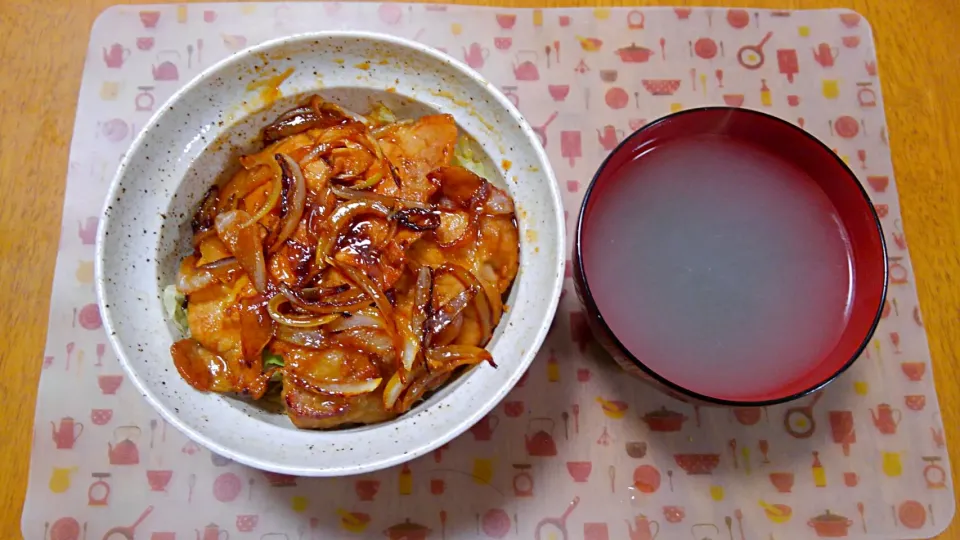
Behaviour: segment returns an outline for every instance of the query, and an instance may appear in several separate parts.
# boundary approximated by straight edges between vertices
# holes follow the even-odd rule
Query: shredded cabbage
[[[475,174],[483,178],[489,178],[491,177],[482,161],[475,156],[472,141],[469,137],[463,135],[458,138],[453,157],[452,164],[460,166],[469,170]]]
[[[177,289],[176,285],[171,284],[163,290],[162,298],[162,302],[167,315],[174,323],[184,336],[189,334],[189,327],[186,309],[186,297]]]
[[[367,118],[379,124],[391,124],[397,122],[397,119],[392,110],[391,110],[383,104],[378,102],[379,103],[374,104],[372,109],[367,116]]]

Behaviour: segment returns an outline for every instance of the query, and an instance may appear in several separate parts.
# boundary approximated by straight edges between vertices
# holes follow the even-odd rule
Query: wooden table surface
[[[0,426],[0,530],[6,538],[18,530],[26,487],[35,400],[46,334],[50,292],[59,238],[68,153],[83,62],[91,26],[98,13],[115,2],[109,0],[1,0],[0,9],[0,105],[0,182],[0,311],[0,393],[7,411]],[[680,1],[631,2],[595,0],[536,2],[532,0],[483,0],[476,3],[523,6],[666,5],[731,5],[785,9],[847,7],[859,11],[873,24],[897,182],[903,208],[903,219],[916,275],[953,468],[954,486],[960,479],[960,429],[949,428],[960,424],[960,368],[954,361],[960,351],[960,255],[960,130],[960,57],[952,47],[960,25],[960,0],[744,0],[740,2]],[[960,521],[955,520],[941,538],[960,538]]]

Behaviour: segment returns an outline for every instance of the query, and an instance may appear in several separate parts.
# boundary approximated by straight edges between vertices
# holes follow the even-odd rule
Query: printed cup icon
[[[509,50],[512,45],[512,37],[494,37],[494,43],[495,47],[499,50]]]
[[[170,481],[173,475],[173,470],[147,470],[146,475],[147,479],[152,491],[166,491],[166,488]]]
[[[587,482],[588,479],[592,470],[592,462],[586,461],[570,461],[565,464],[571,477],[575,482],[580,483]]]
[[[506,416],[510,418],[515,418],[520,416],[524,413],[525,409],[525,405],[523,401],[509,401],[504,403],[504,411]]]
[[[136,40],[136,45],[139,50],[148,51],[152,49],[155,43],[155,39],[152,37],[138,37]]]
[[[100,375],[98,378],[98,385],[104,395],[115,395],[117,392],[123,381],[123,375]]]
[[[376,480],[358,480],[355,484],[355,490],[357,495],[361,501],[373,501],[378,493],[380,485],[380,481]]]
[[[879,193],[884,193],[889,185],[889,176],[868,176],[867,181],[871,188],[875,191]]]
[[[139,12],[139,15],[141,22],[145,28],[152,28],[156,27],[161,15],[159,11],[149,10],[143,10]]]
[[[921,411],[925,408],[926,400],[924,395],[905,395],[904,398],[905,406],[909,409],[913,411]]]
[[[857,473],[853,472],[845,472],[843,476],[844,478],[844,484],[848,487],[856,487],[859,482],[859,477]]]
[[[773,472],[775,473],[770,473],[769,478],[772,485],[776,488],[778,492],[785,493],[790,493],[794,484],[794,473],[780,472]]]
[[[203,13],[203,20],[208,23],[211,23],[217,20],[217,13],[212,10],[205,10]]]
[[[239,532],[250,532],[254,530],[259,522],[259,515],[238,515],[236,519],[236,527]]]
[[[445,481],[442,479],[437,479],[435,478],[430,480],[430,488],[431,494],[436,495],[442,495],[445,491]]]
[[[683,507],[677,506],[664,506],[662,510],[665,520],[670,523],[678,523],[682,522],[685,517],[685,511]]]
[[[588,382],[591,377],[591,371],[587,368],[582,368],[577,370],[577,378],[579,382]]]
[[[921,381],[923,379],[926,369],[926,364],[922,362],[901,362],[901,369],[910,381],[917,382]]]
[[[499,26],[504,29],[509,29],[513,28],[516,22],[517,16],[514,14],[496,14],[496,20]]]
[[[112,418],[113,414],[113,409],[91,409],[91,422],[95,425],[104,425],[110,422]]]

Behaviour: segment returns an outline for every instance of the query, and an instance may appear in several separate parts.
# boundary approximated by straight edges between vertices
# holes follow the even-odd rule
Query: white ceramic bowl
[[[97,292],[106,331],[125,371],[148,402],[181,431],[217,453],[253,467],[294,475],[335,476],[367,472],[401,463],[435,449],[469,428],[501,400],[524,373],[545,337],[554,316],[563,279],[564,243],[563,209],[551,167],[530,126],[506,98],[474,71],[445,55],[417,43],[388,36],[357,32],[333,32],[299,35],[268,42],[235,55],[206,70],[169,99],[137,137],[118,170],[107,199],[97,241]],[[297,430],[283,414],[271,414],[237,399],[194,390],[183,381],[172,364],[168,347],[182,336],[163,311],[160,291],[174,281],[180,258],[190,251],[190,219],[202,196],[239,152],[252,149],[259,129],[303,97],[316,92],[362,114],[373,102],[383,101],[403,119],[437,111],[452,114],[463,131],[474,137],[487,154],[489,170],[500,171],[491,181],[507,189],[516,202],[521,242],[520,270],[507,302],[509,307],[488,346],[500,368],[482,365],[461,377],[406,414],[390,422],[349,430],[328,432]]]

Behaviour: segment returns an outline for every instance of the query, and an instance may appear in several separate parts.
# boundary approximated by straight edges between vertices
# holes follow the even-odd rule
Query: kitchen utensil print
[[[737,59],[739,64],[743,67],[749,70],[756,70],[761,68],[765,62],[765,56],[763,50],[764,46],[769,40],[773,36],[773,32],[769,32],[755,45],[746,45],[740,48],[737,53]]]
[[[553,538],[557,540],[569,540],[567,525],[567,519],[579,504],[580,500],[579,496],[575,496],[571,501],[565,511],[557,518],[545,518],[538,522],[535,528],[534,534],[535,540],[547,540]],[[543,535],[545,528],[550,533],[556,532],[560,535]]]
[[[563,130],[561,133],[561,156],[568,159],[569,164],[572,168],[576,163],[576,159],[582,157],[581,132],[578,130]]]
[[[779,72],[787,77],[788,82],[792,84],[796,75],[800,72],[799,67],[799,63],[796,49],[778,49],[777,53]]]
[[[783,422],[785,431],[792,437],[799,439],[805,439],[811,437],[815,431],[816,427],[816,421],[814,415],[814,407],[824,394],[820,392],[813,397],[808,405],[802,406],[795,406],[788,408],[785,412]]]
[[[537,136],[543,148],[547,147],[548,140],[547,133],[547,129],[551,123],[555,120],[559,113],[559,111],[554,111],[547,119],[544,123],[539,126],[531,126]]]
[[[135,540],[135,529],[146,519],[149,514],[153,511],[154,507],[152,505],[147,507],[131,525],[127,526],[119,526],[109,529],[104,536],[102,540],[117,540],[121,539],[126,540]]]

